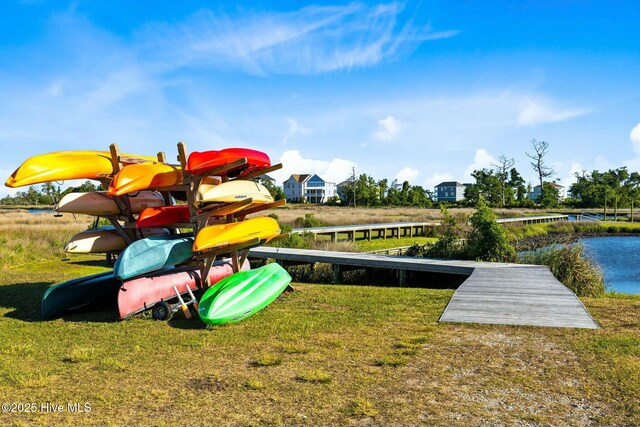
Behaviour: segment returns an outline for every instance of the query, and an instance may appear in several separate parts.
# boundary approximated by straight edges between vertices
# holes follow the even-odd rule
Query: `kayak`
[[[186,168],[185,169],[192,174],[197,175],[222,166],[229,163],[245,158],[247,159],[247,163],[239,167],[227,171],[221,174],[232,178],[244,175],[270,167],[271,163],[267,154],[263,152],[255,150],[243,148],[228,148],[221,150],[214,150],[202,152],[193,152],[189,155]]]
[[[193,252],[200,252],[223,248],[227,246],[244,243],[257,238],[268,241],[280,234],[281,230],[276,220],[270,217],[259,217],[250,219],[240,222],[207,226],[200,230],[195,239],[193,247]]]
[[[141,212],[136,221],[136,228],[161,227],[173,224],[190,223],[190,211],[188,206],[184,205],[177,205],[175,206],[164,206],[147,208]]]
[[[61,151],[33,156],[21,164],[6,181],[5,185],[12,188],[49,182],[79,179],[101,179],[113,175],[113,166],[110,152],[103,151],[80,150],[76,151]],[[124,165],[128,165],[144,161],[149,162],[156,160],[156,158],[146,156],[123,154],[120,159]]]
[[[114,227],[103,227],[85,230],[73,236],[70,240],[64,247],[64,251],[70,253],[82,254],[91,253],[101,253],[120,252],[124,250],[127,246],[126,242],[117,232]],[[143,236],[148,237],[156,235],[164,235],[169,233],[168,230],[155,228],[156,229],[142,229]]]
[[[168,236],[155,236],[142,239],[134,242],[123,250],[116,260],[113,270],[116,278],[123,280],[142,275],[171,266],[177,265],[186,261],[193,256],[192,248],[194,239],[183,235],[170,235]]]
[[[273,203],[274,200],[269,191],[265,186],[256,182],[243,180],[236,180],[214,185],[203,184],[199,186],[195,198],[194,206],[198,209],[211,204],[233,203],[245,200],[250,198],[253,199],[252,206],[262,204]],[[246,206],[239,209],[246,209]]]
[[[146,163],[131,165],[123,168],[113,179],[108,188],[108,194],[112,196],[118,196],[142,190],[169,187],[179,184],[182,180],[182,171],[180,167],[170,165],[156,162],[157,163]]]
[[[236,273],[222,280],[205,292],[199,303],[199,316],[206,324],[220,324],[237,322],[254,314],[274,301],[287,287],[291,281],[290,275],[278,263],[272,263],[253,270]]]
[[[79,192],[77,193],[69,193],[62,197],[54,209],[58,212],[103,216],[118,215],[123,214],[114,199],[105,192],[89,192],[83,193]],[[156,207],[165,205],[165,201],[160,193],[148,191],[143,191],[134,196],[129,197],[132,213],[136,214],[149,207]]]
[[[169,300],[177,297],[172,286],[175,286],[182,295],[187,293],[187,285],[193,292],[202,286],[200,272],[197,267],[177,267],[162,270],[148,275],[128,280],[123,283],[117,295],[119,315],[121,319],[127,318],[151,308],[160,301]],[[234,273],[231,261],[227,260],[218,260],[214,262],[209,272],[209,282],[214,284]],[[246,259],[240,270],[245,271],[250,269],[249,263]]]
[[[115,278],[112,271],[102,273],[79,278],[56,284],[46,290],[41,299],[42,318],[47,319],[52,319],[84,308],[102,303],[110,303],[114,304],[116,301],[121,282]]]

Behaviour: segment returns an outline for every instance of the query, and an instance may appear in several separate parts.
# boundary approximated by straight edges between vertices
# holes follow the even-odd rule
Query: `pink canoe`
[[[122,285],[118,293],[118,304],[119,314],[121,319],[127,318],[151,308],[160,301],[174,299],[176,295],[173,287],[175,286],[182,295],[188,294],[187,286],[193,291],[201,287],[201,281],[199,269],[195,267],[181,267],[173,269],[165,270],[146,276],[126,281]],[[230,260],[221,260],[215,262],[209,273],[209,278],[212,285],[234,273]],[[245,271],[250,269],[249,263],[246,259],[240,270]]]

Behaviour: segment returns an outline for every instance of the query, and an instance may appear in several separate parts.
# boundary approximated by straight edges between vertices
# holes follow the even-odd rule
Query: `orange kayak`
[[[244,243],[257,238],[268,241],[280,234],[281,230],[276,220],[269,217],[259,217],[239,222],[220,225],[214,225],[208,226],[199,231],[195,239],[193,247],[193,252],[201,252],[209,250],[220,249],[232,245]]]
[[[113,168],[110,152],[86,150],[78,151],[61,151],[33,156],[22,163],[6,181],[5,185],[12,188],[49,182],[79,179],[99,179],[109,177],[113,174]],[[120,160],[126,165],[142,162],[152,162],[157,158],[146,156],[123,154]]]
[[[118,196],[142,190],[169,187],[179,184],[182,180],[182,171],[180,167],[165,164],[157,163],[145,163],[126,166],[114,177],[108,189],[109,196]]]

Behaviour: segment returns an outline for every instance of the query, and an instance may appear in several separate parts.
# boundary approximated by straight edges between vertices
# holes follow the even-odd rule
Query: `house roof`
[[[275,179],[266,174],[262,174],[257,177],[259,179],[264,179],[270,181],[275,182]]]
[[[311,175],[309,174],[292,174],[291,177],[294,178],[295,181],[301,183],[307,180]]]
[[[463,186],[463,184],[456,181],[449,181],[447,182],[443,182],[437,185],[436,186],[436,187],[453,186]]]

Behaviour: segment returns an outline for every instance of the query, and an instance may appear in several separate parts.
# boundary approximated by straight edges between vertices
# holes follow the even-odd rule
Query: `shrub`
[[[506,237],[505,231],[497,224],[495,215],[482,199],[478,204],[476,212],[470,218],[471,227],[466,244],[466,250],[471,258],[479,260],[495,262],[508,262],[516,260],[515,250],[509,243]]]

